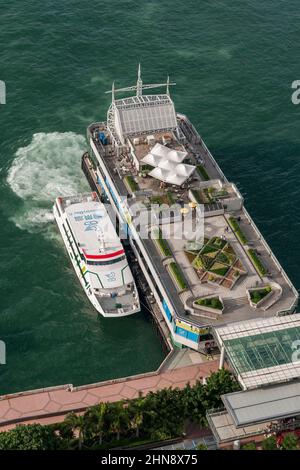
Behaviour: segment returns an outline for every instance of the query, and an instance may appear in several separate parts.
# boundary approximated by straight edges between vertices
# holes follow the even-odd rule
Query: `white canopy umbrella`
[[[175,185],[180,186],[188,179],[188,177],[176,174],[169,174],[166,180],[167,183]]]
[[[177,167],[176,163],[172,162],[168,160],[163,159],[159,162],[158,167],[161,168],[168,170],[169,172],[176,173],[176,167]]]
[[[167,156],[169,160],[177,163],[181,163],[186,157],[187,156],[187,152],[184,152],[176,150],[170,150]]]
[[[156,143],[154,147],[152,148],[151,152],[154,156],[155,155],[162,157],[165,157],[170,151],[171,150],[167,147],[159,143]]]
[[[161,157],[157,155],[153,155],[152,153],[148,153],[141,161],[143,163],[148,164],[151,166],[157,167],[160,161],[161,161]]]
[[[150,176],[160,180],[164,182],[166,182],[166,178],[168,177],[169,173],[167,170],[160,168],[156,167],[158,168],[154,168],[150,173],[149,171],[148,176]]]
[[[176,173],[179,175],[185,176],[189,177],[194,171],[196,167],[192,165],[189,165],[181,163],[176,166]]]

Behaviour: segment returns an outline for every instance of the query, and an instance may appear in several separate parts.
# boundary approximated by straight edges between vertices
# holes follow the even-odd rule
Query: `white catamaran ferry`
[[[96,193],[88,193],[71,197],[58,197],[54,203],[53,212],[76,273],[89,299],[99,313],[106,317],[117,317],[126,316],[140,311],[140,306],[138,292],[122,245],[104,205],[100,202]]]

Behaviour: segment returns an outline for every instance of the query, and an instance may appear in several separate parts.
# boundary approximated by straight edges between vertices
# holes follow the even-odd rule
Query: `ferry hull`
[[[124,313],[108,313],[103,310],[91,288],[89,281],[85,277],[81,267],[77,263],[73,253],[72,248],[67,237],[64,227],[63,221],[61,216],[59,215],[55,205],[54,204],[53,211],[54,216],[61,235],[64,242],[65,247],[67,251],[73,266],[75,272],[85,293],[89,300],[97,311],[99,313],[106,318],[118,318],[123,317],[137,313],[141,310],[139,309],[126,310]]]

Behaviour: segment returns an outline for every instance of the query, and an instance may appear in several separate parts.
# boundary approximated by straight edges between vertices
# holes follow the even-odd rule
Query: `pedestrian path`
[[[10,395],[0,397],[0,431],[12,428],[17,424],[39,422],[44,425],[62,421],[67,413],[72,411],[82,412],[89,406],[102,402],[114,402],[119,400],[137,398],[141,392],[144,396],[149,392],[169,387],[176,388],[183,388],[188,382],[192,385],[206,377],[218,369],[218,360],[165,370],[158,373],[147,374],[121,379],[112,380],[94,385],[90,385],[74,388],[69,385]]]

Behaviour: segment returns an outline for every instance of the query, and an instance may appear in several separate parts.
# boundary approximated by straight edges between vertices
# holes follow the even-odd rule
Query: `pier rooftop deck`
[[[124,146],[120,154],[116,153],[114,147],[110,141],[106,123],[93,124],[89,128],[89,135],[118,191],[118,195],[125,198],[124,202],[131,226],[135,225],[135,214],[132,208],[141,205],[141,211],[150,210],[150,206],[154,204],[158,206],[178,204],[180,208],[189,205],[193,218],[197,219],[200,207],[204,210],[204,239],[197,249],[191,250],[187,239],[178,239],[173,233],[182,227],[183,220],[187,215],[180,211],[173,216],[171,235],[167,234],[167,226],[163,223],[158,223],[160,232],[158,236],[163,241],[156,241],[150,237],[142,240],[144,246],[176,312],[177,317],[197,326],[211,326],[255,318],[267,317],[286,312],[292,313],[297,305],[298,294],[244,207],[243,198],[234,184],[228,181],[210,153],[202,139],[189,121],[184,115],[177,114],[178,133],[171,131],[154,133],[150,136],[139,134],[129,137],[126,143],[130,149],[127,153]],[[143,164],[142,160],[158,142],[170,149],[188,152],[183,163],[197,167],[190,178],[181,186],[163,183],[147,174],[154,168]],[[220,301],[218,309],[194,304],[197,299],[213,297]],[[257,288],[266,298],[253,300],[251,290]],[[103,132],[108,140],[105,145],[98,140],[99,132]],[[146,229],[153,234],[153,227],[150,222]],[[272,291],[263,293],[265,288]]]

